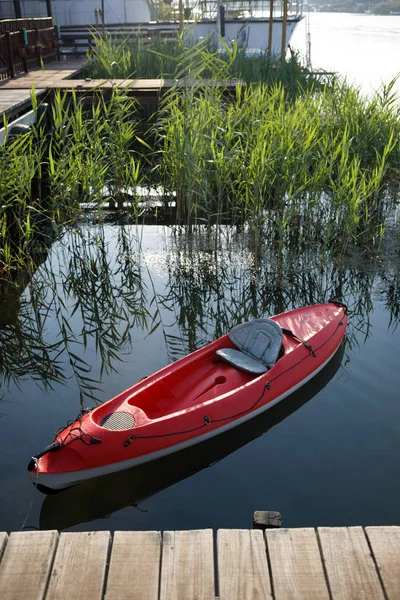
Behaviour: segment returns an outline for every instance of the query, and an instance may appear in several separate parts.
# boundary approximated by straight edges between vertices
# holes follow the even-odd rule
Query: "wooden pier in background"
[[[400,596],[400,527],[352,527],[328,528],[322,527],[315,530],[311,528],[254,530],[218,530],[214,536],[212,529],[189,531],[139,531],[59,533],[55,531],[31,531],[0,534],[0,599],[5,600],[63,600],[69,598],[76,600],[216,600],[336,600],[398,600]]]
[[[39,102],[45,95],[50,83],[56,84],[61,81],[67,82],[69,78],[79,71],[82,67],[84,61],[63,61],[46,64],[43,69],[38,69],[31,71],[13,79],[8,79],[0,82],[0,122],[1,124],[3,112],[10,119],[20,115],[22,113],[31,109],[31,93],[32,87]]]
[[[79,71],[83,65],[83,61],[63,61],[44,65],[44,68],[31,71],[13,79],[0,81],[0,121],[2,113],[6,114],[9,119],[17,116],[31,108],[31,93],[32,87],[39,101],[50,91],[57,89],[65,92],[72,91],[79,93],[84,93],[87,98],[98,93],[109,93],[116,89],[123,89],[126,94],[142,103],[155,104],[159,102],[160,97],[176,83],[173,79],[82,79],[70,77],[79,77]],[[222,86],[226,95],[235,94],[236,85],[242,83],[235,79],[223,82],[207,81],[207,86]],[[183,88],[198,85],[197,81],[186,83],[183,79],[180,83]]]

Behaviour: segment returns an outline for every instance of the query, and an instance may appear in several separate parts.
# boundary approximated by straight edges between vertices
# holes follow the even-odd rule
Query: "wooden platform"
[[[73,90],[84,93],[89,97],[99,91],[109,92],[116,88],[123,89],[131,96],[144,103],[157,103],[161,95],[175,84],[175,80],[169,79],[140,79],[136,80],[128,79],[69,79],[78,73],[84,61],[63,61],[55,63],[49,63],[42,69],[31,71],[18,77],[0,82],[0,118],[4,111],[9,118],[14,117],[31,108],[30,94],[33,86],[38,97],[42,96],[49,90],[58,89],[64,91],[69,91]],[[222,86],[227,95],[234,93],[239,80],[234,79],[222,82],[209,80],[206,86]],[[199,83],[195,81],[186,82],[183,79],[180,83],[181,87],[195,86]]]
[[[5,113],[9,118],[14,117],[31,108],[31,91],[33,86],[38,100],[45,95],[46,91],[50,84],[64,81],[78,71],[82,67],[83,61],[62,61],[60,62],[55,62],[44,65],[44,69],[38,69],[19,76],[14,79],[5,80],[0,82],[0,123],[2,114]]]
[[[59,533],[55,531],[0,533],[0,596],[1,600],[62,599],[85,600],[105,599],[112,600],[213,600],[217,597],[221,600],[336,600],[398,600],[400,596],[400,527],[375,527],[323,528],[310,529],[240,530],[219,530],[216,534],[216,550],[214,550],[213,530],[184,531],[116,532]]]

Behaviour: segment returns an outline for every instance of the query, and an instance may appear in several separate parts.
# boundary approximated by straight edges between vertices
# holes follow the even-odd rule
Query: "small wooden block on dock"
[[[280,512],[274,511],[255,511],[253,518],[253,529],[262,529],[260,530],[280,528],[282,525],[282,517]]]

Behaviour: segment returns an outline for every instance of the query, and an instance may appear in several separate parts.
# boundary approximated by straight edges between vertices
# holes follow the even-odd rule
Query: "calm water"
[[[379,16],[360,14],[326,13],[310,13],[309,18],[311,37],[311,59],[313,67],[338,72],[347,77],[350,82],[354,82],[366,92],[378,89],[382,82],[389,83],[400,71],[400,16]],[[306,47],[306,18],[297,27],[291,40],[291,45],[304,55]],[[400,79],[395,87],[400,91]]]
[[[100,529],[155,529],[211,527],[249,527],[254,510],[271,509],[282,511],[286,525],[400,524],[400,483],[398,457],[400,452],[399,351],[400,287],[399,248],[391,242],[399,237],[399,231],[390,234],[390,242],[380,257],[367,258],[353,251],[341,264],[309,254],[276,256],[267,249],[252,254],[246,238],[227,231],[217,240],[205,234],[194,238],[160,227],[137,228],[108,225],[101,229],[87,228],[79,235],[72,233],[56,246],[21,295],[3,293],[1,306],[2,386],[4,395],[1,405],[1,530],[19,530],[33,502],[26,525],[45,528]],[[352,310],[346,343],[326,369],[314,381],[263,416],[204,445],[148,465],[88,483],[47,498],[32,487],[25,468],[30,456],[52,440],[52,432],[80,411],[80,392],[86,405],[106,400],[147,374],[216,337],[236,322],[319,301],[340,294]],[[86,378],[99,379],[103,368],[102,381],[97,392]],[[141,235],[141,250],[136,240]],[[44,389],[45,380],[52,389]]]
[[[381,252],[369,256],[352,250],[341,263],[310,252],[277,254],[269,248],[251,252],[247,238],[226,230],[218,240],[205,234],[194,238],[163,227],[136,228],[110,224],[101,229],[86,227],[55,245],[31,278],[22,274],[15,289],[0,288],[0,481],[0,530],[19,530],[22,526],[65,529],[160,529],[216,527],[250,527],[254,510],[269,509],[282,511],[285,526],[400,524],[400,370],[400,229],[390,230]],[[323,372],[304,388],[261,417],[206,444],[152,464],[84,484],[50,497],[43,496],[32,486],[25,469],[31,455],[52,441],[53,432],[85,407],[109,399],[139,379],[218,336],[237,322],[328,299],[335,294],[349,304],[351,313],[346,344]],[[400,17],[311,14],[313,65],[346,73],[367,90],[393,78],[400,64]],[[299,28],[292,44],[299,47],[304,30]]]

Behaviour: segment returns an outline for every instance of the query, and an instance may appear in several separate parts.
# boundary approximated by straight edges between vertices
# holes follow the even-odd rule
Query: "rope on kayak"
[[[36,495],[34,492],[32,495],[31,501],[29,506],[24,520],[21,526],[20,531],[21,531],[29,527],[33,529],[33,526],[27,526],[26,524],[30,515],[35,501]],[[35,479],[34,486],[37,487],[39,478],[38,461],[37,457],[32,457],[31,462],[33,461],[34,467],[36,467],[36,475]]]
[[[266,391],[271,389],[271,384],[280,377],[286,374],[312,356],[316,356],[316,353],[328,343],[336,334],[338,330],[344,324],[341,320],[336,328],[329,338],[328,338],[315,349],[311,349],[310,353],[305,356],[292,366],[276,375],[275,377],[265,383],[263,390],[259,398],[247,409],[234,414],[216,419],[212,419],[208,416],[204,416],[204,422],[196,427],[188,430],[171,432],[162,434],[149,435],[135,434],[129,436],[124,443],[124,446],[127,447],[132,443],[134,439],[150,439],[170,437],[177,435],[183,435],[199,431],[210,424],[223,422],[238,418],[245,415],[254,410],[254,409],[262,400]]]
[[[102,443],[103,441],[86,432],[82,428],[82,418],[93,409],[83,408],[80,412],[76,418],[67,422],[67,425],[58,429],[55,433],[56,433],[56,438],[60,437],[59,443],[60,447],[64,447],[76,439],[80,440],[87,445],[94,444]],[[60,433],[69,427],[69,429],[65,436],[61,437]]]
[[[82,420],[83,416],[90,412],[93,409],[82,409],[76,418],[67,422],[67,425],[56,430],[54,441],[37,454],[33,456],[28,465],[27,470],[32,471],[36,468],[37,470],[37,462],[41,457],[50,452],[54,452],[78,439],[87,445],[103,443],[101,442],[103,441],[86,432],[82,428]],[[67,428],[69,428],[66,434],[63,437],[59,434]]]

